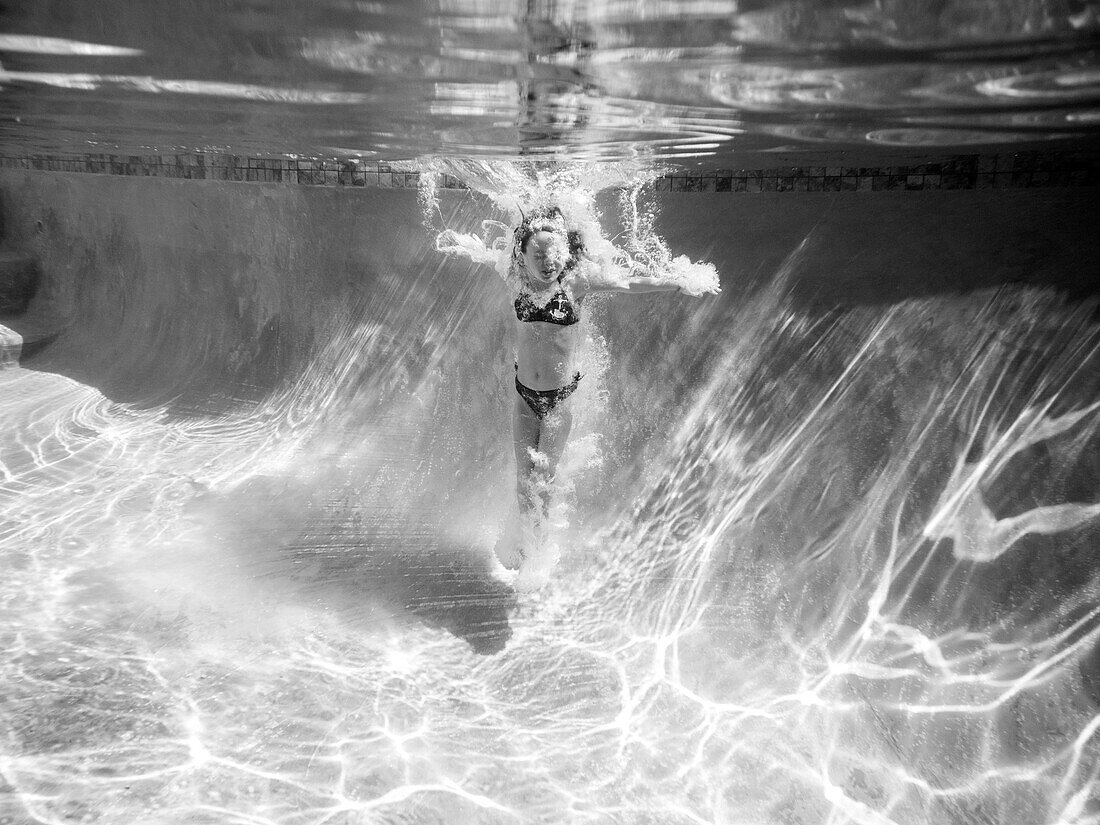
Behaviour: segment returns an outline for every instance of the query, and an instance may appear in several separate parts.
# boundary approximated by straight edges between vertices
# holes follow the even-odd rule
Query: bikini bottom
[[[518,376],[515,381],[516,390],[539,420],[544,419],[557,404],[565,399],[577,389],[582,375],[578,370],[575,374],[571,383],[565,386],[549,390],[535,390],[527,387],[519,381]]]

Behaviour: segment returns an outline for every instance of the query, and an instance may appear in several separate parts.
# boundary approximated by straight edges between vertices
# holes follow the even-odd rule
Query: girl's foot
[[[509,570],[517,570],[522,564],[524,560],[524,555],[522,549],[518,547],[512,542],[501,541],[495,549],[495,553],[502,566]]]
[[[518,510],[514,509],[507,516],[494,548],[494,553],[503,567],[513,571],[518,569],[523,563],[526,556],[523,546],[523,533]]]

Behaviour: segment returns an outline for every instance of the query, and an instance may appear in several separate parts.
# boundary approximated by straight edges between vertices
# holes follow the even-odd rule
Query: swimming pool
[[[510,6],[331,4],[319,9],[164,4],[158,19],[126,8],[21,11],[17,34],[141,51],[101,55],[52,41],[2,54],[7,114],[0,184],[4,245],[32,259],[41,279],[28,311],[0,322],[26,334],[22,362],[0,369],[1,716],[0,821],[132,823],[1085,823],[1097,817],[1097,371],[1095,180],[1089,156],[1091,6],[942,4],[938,14],[804,5],[534,4],[526,20]],[[556,514],[557,566],[536,592],[518,592],[493,573],[492,547],[512,492],[508,327],[494,273],[434,249],[439,227],[479,234],[483,219],[507,217],[486,194],[497,182],[572,167],[588,182],[616,161],[623,179],[671,163],[639,196],[673,251],[717,264],[723,293],[697,302],[671,295],[602,298],[585,313],[586,366]],[[889,79],[940,89],[970,71],[973,88],[1017,89],[988,110],[968,99],[952,112],[914,92],[935,114],[895,110]],[[611,237],[630,223],[613,188],[595,198]],[[849,62],[825,108],[820,65]],[[421,172],[442,171],[428,230]],[[522,83],[542,84],[531,112],[515,94]],[[1026,95],[1043,75],[1046,104]]]

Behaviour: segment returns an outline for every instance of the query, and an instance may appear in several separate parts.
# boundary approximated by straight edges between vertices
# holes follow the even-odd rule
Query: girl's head
[[[543,288],[556,281],[564,270],[568,257],[565,240],[561,234],[545,229],[538,229],[528,236],[521,248],[527,279],[536,287]]]
[[[578,233],[567,229],[564,217],[556,206],[534,212],[526,217],[516,229],[512,268],[513,274],[520,275],[520,280],[537,289],[542,289],[551,284],[576,263],[576,255],[584,248]]]

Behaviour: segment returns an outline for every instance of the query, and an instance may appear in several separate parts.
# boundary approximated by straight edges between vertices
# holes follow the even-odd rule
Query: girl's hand
[[[677,293],[693,297],[701,297],[708,294],[717,294],[721,292],[721,287],[716,283],[706,285],[703,289],[687,289],[685,284],[679,284],[676,289]]]

